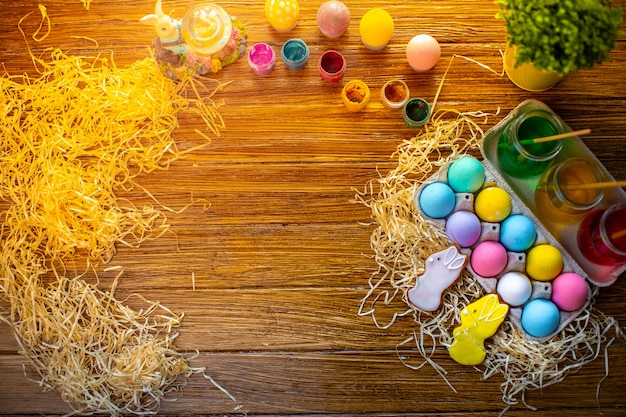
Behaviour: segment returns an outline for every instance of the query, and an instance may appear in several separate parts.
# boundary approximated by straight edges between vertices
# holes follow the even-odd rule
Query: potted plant
[[[623,16],[623,7],[614,5],[612,0],[495,0],[500,9],[496,17],[506,21],[507,39],[504,61],[505,70],[510,79],[521,88],[532,91],[540,91],[550,88],[567,74],[583,69],[589,69],[600,63],[609,59],[609,52],[617,46],[616,38]],[[546,81],[534,79],[539,76],[547,77]]]

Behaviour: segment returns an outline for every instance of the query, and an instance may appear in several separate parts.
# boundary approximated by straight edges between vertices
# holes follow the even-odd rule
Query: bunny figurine
[[[181,34],[181,26],[182,22],[171,17],[163,12],[161,0],[156,0],[155,13],[147,15],[141,18],[140,21],[147,25],[153,25],[159,38],[155,40],[158,45],[154,45],[163,48],[177,55],[180,55],[189,52],[189,46],[184,41]]]
[[[235,61],[246,53],[246,29],[240,21],[230,16],[224,9],[217,5],[209,3],[200,3],[189,9],[182,20],[177,20],[164,13],[162,7],[162,0],[156,0],[155,13],[146,15],[140,19],[142,23],[153,26],[158,36],[153,41],[155,59],[163,66],[167,75],[177,81],[182,72],[194,72],[198,75],[204,75],[210,72],[218,72],[222,67]]]
[[[493,336],[508,314],[509,306],[500,302],[497,294],[491,293],[486,295],[462,309],[460,315],[461,325],[455,328],[453,332],[454,341],[448,348],[450,357],[460,364],[469,365],[478,365],[483,362],[486,356],[486,352],[484,346],[485,339]]]
[[[467,261],[467,256],[460,253],[455,245],[434,254],[427,259],[425,267],[425,273],[417,278],[417,285],[408,291],[408,298],[411,303],[421,310],[431,312],[435,311],[440,307],[442,298],[443,291],[454,283],[458,278]]]

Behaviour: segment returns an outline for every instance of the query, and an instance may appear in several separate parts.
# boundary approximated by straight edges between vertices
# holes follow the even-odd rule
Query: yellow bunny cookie
[[[450,357],[460,364],[469,365],[478,365],[484,360],[486,353],[484,346],[485,339],[493,336],[508,314],[509,306],[505,304],[500,303],[497,294],[489,294],[463,308],[460,313],[461,325],[455,328],[453,332],[454,341],[449,347],[449,353]]]

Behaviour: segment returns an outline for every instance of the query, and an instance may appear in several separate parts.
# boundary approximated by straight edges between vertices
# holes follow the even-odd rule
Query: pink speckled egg
[[[470,265],[475,272],[483,277],[494,277],[502,272],[507,265],[508,257],[506,250],[499,242],[493,241],[483,241],[475,247],[471,255]]]
[[[412,69],[418,72],[428,71],[436,65],[440,57],[441,53],[439,43],[432,36],[425,34],[421,34],[412,38],[409,42],[406,48],[406,55],[408,62]]]
[[[581,308],[586,302],[588,294],[588,286],[584,278],[577,274],[568,272],[559,275],[552,283],[552,300],[559,309],[566,311],[575,311]]]
[[[318,26],[324,35],[330,38],[335,38],[341,36],[348,28],[350,20],[350,13],[348,7],[340,1],[332,0],[324,3],[319,7],[316,18]]]

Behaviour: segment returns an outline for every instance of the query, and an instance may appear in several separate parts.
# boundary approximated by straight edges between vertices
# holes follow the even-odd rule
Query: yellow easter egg
[[[550,281],[559,275],[564,265],[562,254],[556,247],[548,244],[542,244],[534,247],[528,252],[526,259],[526,271],[527,275],[536,280],[541,281]]]
[[[481,220],[487,222],[499,222],[507,218],[511,212],[512,207],[511,202],[511,196],[506,191],[499,187],[488,187],[478,193],[474,202],[474,211]]]
[[[394,30],[394,23],[390,14],[385,10],[378,8],[374,8],[365,13],[360,22],[360,34],[363,44],[370,49],[381,49],[385,47],[391,38]]]
[[[278,31],[284,32],[292,30],[296,25],[299,15],[299,4],[297,0],[266,0],[265,5],[265,14],[271,26]]]

